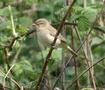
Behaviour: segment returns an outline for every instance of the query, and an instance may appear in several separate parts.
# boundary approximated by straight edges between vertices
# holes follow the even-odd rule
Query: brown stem
[[[65,72],[63,72],[61,76],[61,79],[62,83],[61,81],[62,85],[61,89],[64,90],[65,90]],[[64,66],[65,68],[65,51],[64,53],[62,49],[62,62],[61,67],[61,71],[62,73]],[[62,34],[66,39],[66,27],[64,25],[64,30],[63,30]]]
[[[105,34],[105,30],[97,26],[94,26],[93,28],[94,30],[102,33]],[[79,24],[77,23],[73,23],[65,22],[65,25],[69,25],[76,26]]]
[[[74,29],[73,31],[74,28],[72,26],[71,37],[71,45],[72,49],[76,50],[75,49],[74,44]],[[75,77],[79,76],[78,75],[78,70],[76,58],[74,56],[73,60],[74,58],[74,62],[75,72]],[[80,87],[79,78],[76,82],[75,90],[80,90]]]
[[[91,59],[90,59],[90,55],[88,55],[89,53],[88,51],[85,51],[85,49],[84,49],[85,47],[84,46],[82,46],[84,53],[86,59],[85,60],[86,60],[87,66],[90,67],[91,64],[90,61]],[[95,80],[94,80],[94,77],[91,69],[89,69],[90,78],[92,78],[90,80],[92,80],[92,86],[93,86],[94,90],[96,90]],[[79,33],[78,30],[76,29],[76,27],[74,27],[75,30],[81,44],[82,43],[82,41]],[[88,43],[86,43],[88,41],[89,35],[84,45],[90,45]],[[87,53],[88,52],[88,54]],[[86,47],[87,48],[87,47]],[[89,51],[90,51],[90,50]]]

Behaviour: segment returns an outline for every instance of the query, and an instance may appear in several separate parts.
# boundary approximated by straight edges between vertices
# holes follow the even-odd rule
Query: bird
[[[32,26],[35,27],[37,35],[38,40],[40,47],[44,48],[51,47],[51,45],[53,42],[57,32],[57,29],[52,26],[51,24],[52,23],[47,20],[48,19],[43,18],[39,18],[41,19],[38,19],[34,22],[33,22]],[[66,39],[60,34],[59,34],[56,40],[55,44],[55,48],[59,48],[57,47],[63,48],[67,51],[68,51],[72,54],[76,56],[77,56],[77,54],[67,43]]]

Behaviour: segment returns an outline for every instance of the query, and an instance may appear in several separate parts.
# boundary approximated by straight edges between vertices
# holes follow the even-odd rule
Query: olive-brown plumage
[[[36,20],[33,25],[34,26],[35,26],[37,34],[38,40],[42,48],[47,48],[45,47],[51,46],[52,43],[54,39],[57,32],[57,30],[53,27],[49,21],[43,18]],[[67,45],[66,40],[61,34],[59,34],[56,41],[55,45],[56,47],[60,47],[65,48],[65,49],[73,54],[75,54],[77,56],[76,52],[75,52]]]

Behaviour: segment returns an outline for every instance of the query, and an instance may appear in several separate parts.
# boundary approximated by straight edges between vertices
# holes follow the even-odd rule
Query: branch
[[[105,30],[102,29],[102,28],[95,26],[94,25],[93,29],[102,33],[105,34]]]
[[[93,28],[93,29],[104,34],[105,34],[105,30],[97,26],[95,26],[91,28]],[[70,25],[77,26],[78,24],[79,23],[75,23],[65,22],[65,25]]]
[[[22,37],[27,36],[35,32],[37,30],[34,29],[32,30],[31,30],[26,33],[20,35],[16,37],[14,37],[11,39],[9,44],[5,45],[0,45],[0,49],[2,49],[5,48],[3,49],[8,48],[10,51],[12,48],[12,47],[16,40],[20,39]]]
[[[67,17],[70,13],[72,8],[76,1],[77,0],[74,0],[70,6],[69,6],[68,10],[62,20],[60,25],[58,29],[58,32],[57,32],[53,42],[51,46],[52,46],[50,49],[45,61],[42,71],[41,75],[40,76],[36,85],[35,90],[39,90],[39,86],[43,78],[44,74],[46,70],[46,68],[49,62],[49,58],[51,57],[52,52],[54,48],[53,47],[55,44],[58,36],[64,25],[65,21]]]

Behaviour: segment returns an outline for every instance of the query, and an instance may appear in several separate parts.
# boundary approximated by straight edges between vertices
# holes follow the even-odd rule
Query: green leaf
[[[61,60],[61,50],[62,52],[61,48],[57,48],[59,49],[54,49],[52,53],[52,58],[55,60]],[[42,50],[43,58],[47,58],[46,57],[49,51],[49,48],[45,49],[47,50]],[[38,60],[40,58],[41,60],[41,54],[40,51],[37,55]]]
[[[0,25],[0,30],[7,29],[8,23],[7,21],[3,21],[5,22],[1,22]]]
[[[31,78],[35,78],[32,76],[34,75],[34,71],[32,67],[32,66],[28,60],[24,60],[26,59],[24,57],[20,62],[16,63],[15,68],[14,66],[14,71],[17,79],[22,79],[24,75],[27,77]],[[17,73],[17,71],[18,71],[18,72]]]
[[[92,40],[92,45],[91,43],[92,46],[98,44],[99,44],[104,41],[103,40],[103,39],[96,37],[95,36]]]
[[[28,28],[23,26],[19,25],[19,27],[16,31],[20,33],[20,34],[25,33],[28,31]]]
[[[78,29],[82,31],[87,31],[89,29],[90,25],[89,19],[84,16],[80,16],[82,17],[79,17],[78,22]]]
[[[93,88],[82,88],[84,89],[80,89],[83,90],[93,90]]]
[[[0,15],[3,16],[10,16],[9,8],[8,7],[4,7],[6,8],[0,9]],[[13,7],[12,6],[12,11],[13,15],[16,15],[20,13]]]
[[[93,22],[95,20],[97,13],[97,9],[94,9],[90,7],[86,7],[82,13],[89,21],[89,22]]]

